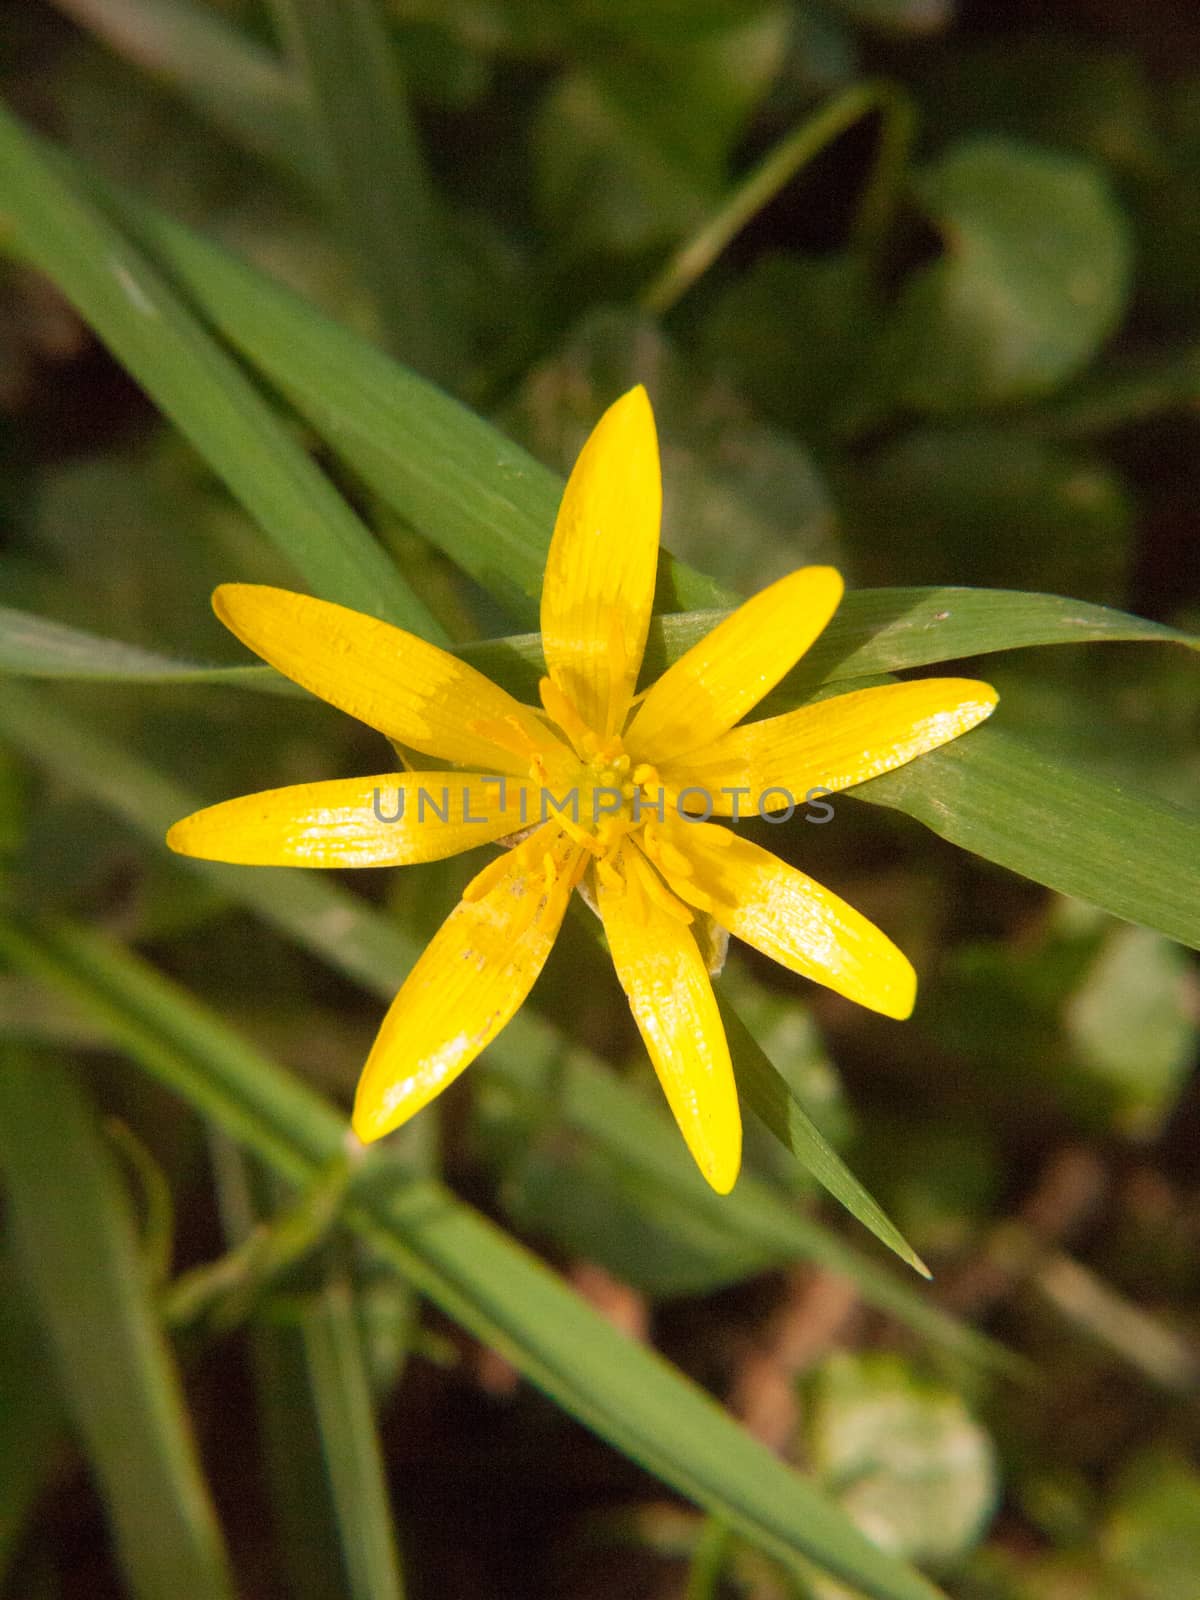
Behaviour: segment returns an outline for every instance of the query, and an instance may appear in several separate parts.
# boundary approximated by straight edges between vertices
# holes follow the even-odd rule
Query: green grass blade
[[[354,246],[386,331],[388,348],[426,377],[449,382],[457,375],[460,353],[444,298],[449,252],[408,106],[395,49],[377,0],[273,0],[272,6],[295,71],[307,85],[315,138],[331,178],[325,192],[341,237]]]
[[[0,205],[4,213],[6,246],[34,263],[51,278],[158,405],[186,435],[305,580],[320,594],[439,638],[441,632],[379,544],[308,458],[260,394],[161,274],[116,226],[66,182],[19,123],[0,105]]]
[[[201,683],[253,689],[293,697],[304,694],[271,668],[207,665],[179,660],[140,647],[86,632],[27,612],[0,606],[0,673],[28,677],[150,683]]]
[[[855,797],[904,811],[949,841],[1058,891],[1091,902],[1117,916],[1152,927],[1193,948],[1200,948],[1200,815],[1150,798],[1068,759],[1050,755],[999,727],[982,727],[958,742],[853,790]]]
[[[379,497],[498,598],[521,624],[536,623],[542,573],[564,481],[477,415],[265,275],[163,214],[77,169],[88,189],[103,194],[131,231],[183,286],[221,334],[280,389],[334,450],[359,473]],[[732,598],[712,580],[667,557],[660,566],[658,605],[663,610],[730,604]]]
[[[559,1110],[569,1123],[697,1208],[715,1225],[749,1231],[785,1258],[810,1258],[851,1278],[867,1301],[886,1310],[931,1339],[993,1364],[1004,1359],[998,1348],[925,1303],[915,1292],[763,1187],[744,1177],[731,1197],[716,1197],[699,1175],[667,1118],[650,1113],[612,1073],[580,1051],[572,1051]],[[189,859],[180,864],[218,884],[230,898],[386,1001],[419,955],[419,948],[395,919],[387,918],[322,875],[276,869],[242,869]],[[65,782],[78,786],[132,825],[160,850],[167,825],[196,808],[196,798],[105,741],[34,692],[11,682],[0,686],[0,733]],[[541,1093],[541,1068],[559,1053],[558,1035],[528,1007],[519,1012],[489,1048],[485,1060],[519,1091]]]
[[[129,1202],[85,1095],[68,1069],[54,1056],[12,1055],[0,1076],[0,1151],[19,1260],[37,1305],[64,1394],[108,1510],[120,1557],[131,1591],[143,1600],[170,1600],[185,1594],[197,1600],[230,1600],[233,1592],[221,1535],[198,1461],[176,1372],[153,1308]]]
[[[360,1334],[347,1285],[332,1280],[303,1304],[299,1325],[311,1393],[316,1406],[320,1434],[347,1574],[347,1600],[400,1600],[403,1590],[384,1471]]]
[[[883,122],[879,165],[882,170],[868,187],[857,230],[861,237],[877,237],[886,217],[911,140],[912,110],[890,84],[862,82],[841,93],[778,143],[732,191],[703,225],[675,252],[640,297],[646,311],[665,316],[714,262],[738,233],[811,161],[862,118],[875,113]]]
[[[1014,648],[1104,641],[1165,642],[1200,649],[1196,636],[1115,610],[1054,596],[1010,591],[951,588],[850,590],[824,633],[772,699],[777,703],[795,703],[803,692],[828,684]],[[36,615],[0,606],[0,672],[35,677],[141,682],[200,682],[294,696],[303,692],[267,667],[222,667],[186,662],[85,632]],[[528,702],[537,704],[537,682],[546,670],[539,633],[477,641],[454,652]],[[652,679],[713,628],[728,612],[710,610],[657,616],[651,624],[643,679]]]
[[[866,589],[847,593],[835,617],[798,666],[790,682],[806,685],[919,667],[1018,648],[1097,642],[1175,643],[1200,651],[1200,637],[1113,609],[1050,594],[959,587]]]
[[[289,1593],[297,1600],[323,1600],[330,1594],[346,1595],[346,1600],[401,1600],[403,1586],[364,1353],[351,1294],[331,1247],[315,1254],[282,1291],[259,1296],[248,1329],[269,1483]],[[318,1210],[340,1205],[345,1193],[346,1162],[330,1164],[331,1186],[322,1175],[298,1195],[243,1154],[224,1134],[214,1133],[210,1141],[221,1213],[231,1256],[243,1255],[257,1238],[294,1228],[294,1217],[318,1196]]]
[[[932,1278],[928,1268],[818,1130],[726,996],[717,996],[731,1052],[739,1093],[773,1135],[780,1141],[826,1190],[883,1243],[923,1277]]]
[[[631,1342],[577,1297],[552,1271],[440,1185],[425,1179],[408,1180],[384,1158],[365,1162],[346,1220],[447,1313],[507,1356],[564,1408],[746,1538],[792,1567],[805,1556],[876,1600],[931,1600],[938,1592],[908,1565],[872,1546],[840,1510],[747,1434],[715,1402],[649,1349]],[[110,1024],[114,1042],[293,1181],[340,1158],[345,1120],[321,1099],[253,1050],[174,985],[116,945],[81,928],[62,923],[33,930],[0,924],[0,940],[10,958],[62,985]]]
[[[276,58],[206,6],[190,0],[52,0],[57,7],[126,60],[176,92],[204,118],[234,142],[312,187],[329,183],[329,173],[317,157],[312,136],[312,121],[301,85]]]
[[[729,1045],[741,1103],[750,1107],[777,1140],[834,1197],[882,1243],[927,1280],[933,1275],[873,1198],[858,1181],[801,1107],[787,1082],[758,1043],[728,996],[721,993],[719,983],[715,991]],[[603,938],[593,917],[585,923],[594,951],[603,949]],[[727,1214],[728,1202],[722,1197],[721,1214]],[[751,1221],[748,1230],[751,1237],[759,1236]]]
[[[0,1251],[0,1592],[9,1592],[8,1573],[26,1535],[28,1522],[50,1479],[64,1445],[66,1424],[61,1399],[44,1347],[44,1337],[14,1261],[7,1230]],[[7,1062],[3,1070],[14,1070]]]
[[[509,1091],[516,1089],[544,1119],[547,1100],[552,1095],[554,1114],[563,1127],[595,1143],[711,1229],[724,1230],[760,1245],[782,1262],[799,1257],[850,1279],[868,1303],[895,1316],[923,1337],[980,1368],[1021,1376],[1022,1365],[998,1344],[948,1316],[885,1269],[809,1218],[792,1199],[749,1173],[743,1173],[729,1196],[716,1196],[699,1173],[673,1125],[630,1092],[619,1078],[575,1049],[553,1062],[553,1084],[548,1083],[545,1067],[527,1054],[498,1066],[494,1045],[480,1065]]]

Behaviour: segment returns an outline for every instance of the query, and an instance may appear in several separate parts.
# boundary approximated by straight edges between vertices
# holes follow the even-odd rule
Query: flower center
[[[602,872],[627,836],[638,835],[645,849],[651,823],[665,815],[664,793],[656,769],[644,762],[635,767],[618,734],[605,737],[589,727],[565,691],[547,677],[538,685],[544,709],[569,740],[579,759],[574,789],[567,797],[555,796],[555,808],[566,831],[589,850]],[[544,781],[544,769],[535,761],[531,766],[531,777],[536,783]]]

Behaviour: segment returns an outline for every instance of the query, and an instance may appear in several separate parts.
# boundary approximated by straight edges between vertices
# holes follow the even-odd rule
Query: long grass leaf
[[[265,400],[167,280],[126,235],[67,181],[5,108],[0,105],[0,206],[3,210],[5,246],[31,261],[51,278],[158,405],[187,436],[304,579],[323,595],[440,639],[440,629],[379,544],[305,454]]]
[[[195,1600],[230,1600],[233,1592],[224,1545],[194,1446],[175,1367],[155,1314],[128,1200],[87,1098],[69,1069],[54,1055],[14,1054],[0,1074],[0,1152],[18,1256],[40,1313],[61,1386],[107,1508],[131,1592],[147,1600],[187,1595]]]
[[[819,1182],[831,1194],[878,1239],[926,1279],[933,1275],[880,1207],[821,1134],[727,997],[717,994],[731,1053],[740,1095],[773,1134]]]
[[[249,688],[294,697],[304,692],[268,667],[221,666],[187,662],[117,640],[110,639],[13,608],[0,606],[0,673],[31,677],[149,683],[202,683]]]
[[[190,0],[51,0],[54,5],[122,57],[174,91],[212,125],[236,143],[309,186],[326,187],[330,175],[317,156],[310,113],[301,84],[279,60],[206,5]]]
[[[289,1592],[297,1600],[322,1600],[334,1592],[350,1600],[401,1600],[403,1588],[385,1470],[354,1302],[334,1246],[318,1250],[283,1292],[260,1295],[248,1328],[268,1482]],[[336,1162],[328,1166],[334,1183],[318,1180],[299,1196],[240,1150],[226,1135],[214,1130],[210,1139],[221,1217],[232,1256],[243,1254],[255,1240],[279,1232],[279,1203],[286,1205],[284,1227],[318,1195],[316,1210],[340,1204],[346,1192],[343,1171]]]
[[[226,339],[277,386],[329,444],[385,502],[505,604],[519,624],[535,623],[542,575],[563,480],[466,407],[319,311],[289,290],[191,230],[73,164],[81,185],[105,198],[147,250],[167,268]],[[732,603],[730,595],[712,580],[666,557],[660,566],[658,604],[662,611]]]
[[[426,1179],[407,1180],[383,1158],[365,1162],[347,1211],[347,1221],[448,1314],[501,1351],[564,1408],[746,1538],[792,1567],[805,1556],[876,1600],[931,1600],[938,1592],[914,1570],[870,1543],[838,1508],[741,1429],[717,1404],[651,1351],[628,1340],[569,1290],[553,1272],[442,1186]],[[330,1106],[235,1036],[176,986],[117,946],[77,926],[61,923],[34,929],[2,925],[0,940],[11,959],[61,984],[110,1025],[114,1042],[293,1181],[313,1176],[342,1154],[345,1122]]]
[[[1160,801],[1065,758],[1052,755],[1000,727],[982,727],[959,742],[853,790],[855,797],[906,812],[946,839],[1058,891],[1091,902],[1117,916],[1152,927],[1193,948],[1200,948],[1200,814]]]
[[[272,7],[296,75],[307,85],[313,136],[331,176],[325,194],[342,238],[355,248],[365,280],[373,292],[391,350],[425,376],[450,383],[457,375],[461,353],[445,300],[449,248],[410,113],[393,40],[377,0],[272,0]]]

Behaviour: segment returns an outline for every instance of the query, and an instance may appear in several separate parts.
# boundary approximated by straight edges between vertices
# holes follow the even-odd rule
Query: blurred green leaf
[[[940,425],[921,427],[843,471],[841,499],[864,580],[886,573],[924,578],[934,563],[966,584],[981,582],[1089,596],[1100,601],[1117,601],[1127,593],[1134,506],[1114,470],[1097,456],[1028,436],[1016,429]]]
[[[1118,322],[1126,297],[1130,258],[1125,222],[1097,169],[1076,157],[1002,140],[977,139],[960,145],[917,178],[917,195],[941,237],[942,257],[917,271],[905,285],[883,336],[877,358],[879,394],[863,396],[868,409],[878,410],[883,403],[937,413],[967,410],[1030,398],[1057,388],[1087,363]]]
[[[221,132],[289,175],[314,183],[327,181],[311,135],[311,120],[301,86],[278,59],[211,8],[190,0],[51,0],[56,7],[109,46],[125,60],[173,89]]]
[[[878,1600],[933,1600],[938,1592],[910,1567],[879,1551],[821,1496],[756,1442],[710,1399],[651,1352],[620,1334],[560,1283],[548,1268],[436,1182],[408,1179],[393,1162],[364,1160],[345,1219],[448,1314],[518,1364],[549,1395],[640,1463],[791,1567],[804,1555]],[[8,957],[60,983],[106,1022],[118,1046],[292,1181],[302,1181],[341,1155],[345,1122],[326,1102],[268,1061],[158,973],[95,934],[64,923],[37,931],[5,925],[0,932]],[[78,1249],[89,1248],[74,1223]],[[73,1203],[71,1217],[88,1213]]]
[[[233,1592],[226,1554],[195,1449],[177,1375],[153,1309],[128,1199],[85,1094],[63,1064],[53,1056],[13,1054],[0,1077],[0,1151],[19,1260],[40,1314],[61,1386],[107,1507],[130,1591],[146,1600],[186,1594],[200,1600],[230,1600]]]
[[[1122,1472],[1100,1535],[1100,1548],[1121,1576],[1133,1581],[1138,1596],[1150,1600],[1191,1600],[1200,1566],[1200,1475],[1192,1464],[1180,1456],[1153,1450],[1134,1458]]]
[[[813,1403],[806,1431],[812,1459],[822,1479],[856,1521],[882,1545],[939,1570],[961,1558],[981,1536],[995,1507],[998,1487],[995,1454],[988,1435],[969,1414],[960,1397],[951,1390],[921,1379],[904,1361],[891,1355],[855,1356],[839,1353],[825,1362],[813,1379]]]
[[[1200,1035],[1196,986],[1189,958],[1167,940],[1146,928],[1116,929],[1067,1005],[1063,1022],[1081,1070],[1100,1083],[1115,1109],[1115,1122],[1125,1134],[1147,1139],[1159,1132],[1190,1072]]]
[[[44,1337],[19,1274],[6,1230],[0,1252],[0,1589],[8,1583],[11,1568],[26,1533],[27,1522],[49,1478],[65,1438],[66,1422],[54,1374],[47,1361]],[[5,1071],[18,1070],[8,1061]]]
[[[460,364],[458,331],[449,314],[444,295],[449,245],[414,127],[397,54],[380,0],[272,0],[272,8],[296,75],[306,83],[311,119],[309,137],[318,152],[317,165],[330,174],[324,192],[343,238],[355,245],[362,273],[372,289],[390,347],[418,371],[450,384]]]
[[[1161,164],[1162,154],[1153,91],[1138,56],[1113,48],[1097,48],[1077,36],[1040,29],[1015,37],[960,45],[929,62],[922,99],[926,137],[937,147],[968,133],[997,135],[1067,149],[1131,176],[1145,176]]]
[[[697,331],[714,374],[733,384],[762,415],[796,429],[806,439],[816,441],[835,434],[877,339],[882,316],[866,260],[846,253],[819,257],[772,251],[760,255],[723,289]]]
[[[325,595],[375,615],[387,615],[437,639],[437,624],[410,590],[382,548],[298,445],[266,402],[166,280],[107,218],[67,184],[13,117],[0,106],[0,177],[7,223],[5,246],[31,260],[53,279],[136,378],[195,445],[299,572]]]
[[[568,260],[580,254],[635,254],[663,244],[695,225],[715,198],[712,186],[661,145],[652,126],[614,97],[610,86],[583,72],[570,72],[554,85],[541,105],[532,139],[537,198],[542,218]]]

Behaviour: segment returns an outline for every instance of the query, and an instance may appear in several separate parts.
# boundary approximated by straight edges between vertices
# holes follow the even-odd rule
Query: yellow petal
[[[219,619],[257,654],[300,685],[403,745],[476,770],[528,775],[529,756],[472,731],[473,722],[508,727],[547,753],[567,755],[566,749],[547,729],[539,717],[471,667],[437,647],[387,623],[330,602],[269,586],[229,584],[217,588],[212,603]]]
[[[559,510],[545,572],[541,603],[542,642],[550,675],[592,729],[606,735],[620,731],[640,671],[654,591],[661,515],[661,482],[657,438],[652,410],[645,390],[639,385],[609,407],[588,439],[572,471]]]
[[[741,1151],[741,1124],[736,1087],[725,1034],[706,967],[689,926],[665,909],[645,881],[654,871],[634,847],[625,847],[621,859],[628,880],[625,889],[614,886],[610,878],[597,876],[597,899],[617,974],[684,1140],[708,1182],[718,1193],[729,1193],[738,1175]]]
[[[441,859],[497,839],[539,818],[537,789],[504,776],[496,778],[447,771],[396,773],[310,783],[256,793],[204,809],[175,824],[167,834],[167,844],[180,854],[238,864],[349,867],[397,865]]]
[[[781,680],[827,624],[842,596],[843,584],[838,572],[828,567],[808,567],[787,575],[744,603],[668,669],[648,690],[630,725],[625,742],[632,757],[659,765],[708,745],[725,733]]]
[[[478,898],[461,900],[416,963],[387,1014],[360,1079],[353,1116],[354,1132],[365,1142],[381,1137],[418,1112],[470,1064],[516,1012],[535,982],[558,934],[582,851],[550,823],[510,853],[504,868]]]
[[[780,716],[737,726],[711,745],[661,769],[664,782],[671,788],[698,787],[717,815],[754,815],[764,792],[778,791],[765,809],[782,810],[788,803],[779,790],[798,806],[814,788],[833,793],[887,772],[960,736],[990,716],[999,698],[991,685],[971,679],[939,678],[892,684],[835,696]]]
[[[713,914],[731,933],[786,967],[858,1003],[900,1020],[910,1015],[915,999],[916,976],[906,957],[878,928],[832,893],[760,847],[730,831],[708,824],[679,822],[671,835],[692,866],[692,876],[669,874],[670,886],[681,899]]]

